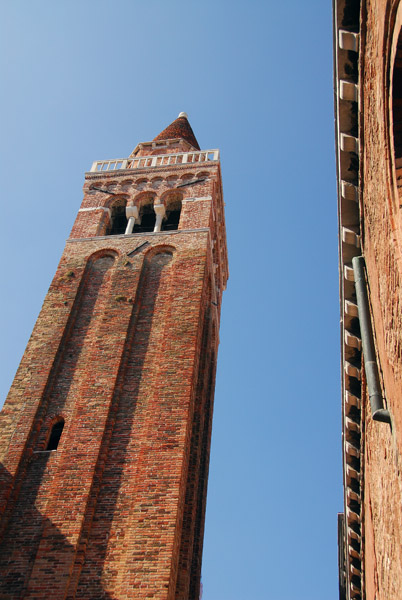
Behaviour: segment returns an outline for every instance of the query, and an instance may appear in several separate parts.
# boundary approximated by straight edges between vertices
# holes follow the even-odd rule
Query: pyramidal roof
[[[200,151],[200,147],[195,136],[188,120],[188,116],[185,112],[181,112],[177,118],[157,136],[155,137],[153,141],[165,140],[170,139],[181,138],[188,142],[194,147]]]

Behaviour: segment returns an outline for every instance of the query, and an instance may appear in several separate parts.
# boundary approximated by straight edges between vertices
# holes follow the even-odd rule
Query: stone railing
[[[122,159],[116,159],[99,161],[95,161],[92,165],[90,172],[102,172],[126,169],[138,169],[143,168],[171,166],[183,164],[196,163],[202,163],[215,161],[219,161],[219,150],[214,149],[212,150],[198,151],[182,153],[137,157]]]

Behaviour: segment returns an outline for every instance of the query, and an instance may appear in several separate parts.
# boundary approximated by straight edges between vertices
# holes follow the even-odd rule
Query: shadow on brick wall
[[[104,589],[113,590],[119,564],[106,564],[106,559],[120,543],[118,537],[114,538],[112,528],[126,465],[127,447],[130,441],[143,366],[147,352],[154,318],[155,304],[164,268],[172,258],[167,252],[145,259],[134,306],[112,406],[104,436],[104,447],[98,462],[79,542],[74,548],[60,530],[45,516],[47,506],[55,492],[52,488],[54,469],[50,468],[51,462],[58,458],[51,452],[35,452],[24,463],[25,472],[17,475],[15,487],[10,473],[0,464],[0,482],[11,490],[3,517],[0,542],[0,600],[41,599],[52,597],[52,590],[43,590],[44,580],[49,581],[49,567],[55,579],[63,573],[63,557],[68,564],[73,556],[73,573],[65,573],[66,599],[81,598],[99,600],[111,600],[111,595]],[[41,542],[46,530],[46,539],[51,540],[52,557]],[[41,581],[41,569],[48,569],[45,578]],[[157,554],[146,562],[158,560]],[[135,571],[135,559],[129,563]]]
[[[124,478],[124,471],[127,467],[127,452],[131,437],[141,380],[144,376],[143,369],[155,316],[155,304],[159,289],[164,268],[170,261],[172,257],[169,253],[162,253],[145,259],[126,342],[122,364],[118,376],[114,401],[115,405],[114,416],[110,418],[107,428],[110,430],[107,457],[98,478],[99,482],[99,491],[93,516],[88,514],[92,521],[87,540],[81,540],[86,545],[86,555],[78,586],[78,595],[88,593],[90,598],[106,599],[102,585],[107,584],[108,589],[113,589],[119,574],[119,566],[124,565],[126,558],[123,548],[126,531],[127,515],[119,521],[119,514],[131,506],[134,498],[123,495],[120,500],[125,508],[120,508],[116,519],[116,508]],[[152,560],[158,561],[157,555],[152,558],[148,555],[146,561],[149,567]],[[130,571],[136,570],[134,556],[130,562]],[[144,555],[137,559],[144,561]]]

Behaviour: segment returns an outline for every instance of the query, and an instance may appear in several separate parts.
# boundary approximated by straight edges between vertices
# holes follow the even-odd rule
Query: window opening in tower
[[[58,446],[64,426],[64,420],[62,419],[54,424],[52,428],[48,443],[46,450],[50,451],[52,450],[56,450]]]
[[[127,226],[126,207],[126,201],[122,201],[122,202],[112,207],[111,226],[109,233],[109,235],[113,235],[124,234]]]
[[[162,224],[162,230],[166,231],[173,230],[177,230],[179,225],[181,210],[181,199],[177,199],[173,201],[168,203],[166,211],[166,217]]]
[[[152,232],[154,231],[156,216],[154,211],[153,204],[147,204],[142,207],[140,213],[141,219],[140,223],[136,223],[133,230],[133,233],[139,233]]]

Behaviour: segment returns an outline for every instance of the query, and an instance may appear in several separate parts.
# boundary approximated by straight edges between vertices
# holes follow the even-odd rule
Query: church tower
[[[98,600],[111,599],[198,600],[221,299],[228,275],[224,212],[218,149],[201,151],[184,112],[152,141],[139,144],[128,158],[95,162],[85,177],[84,199],[0,417],[0,599]]]

